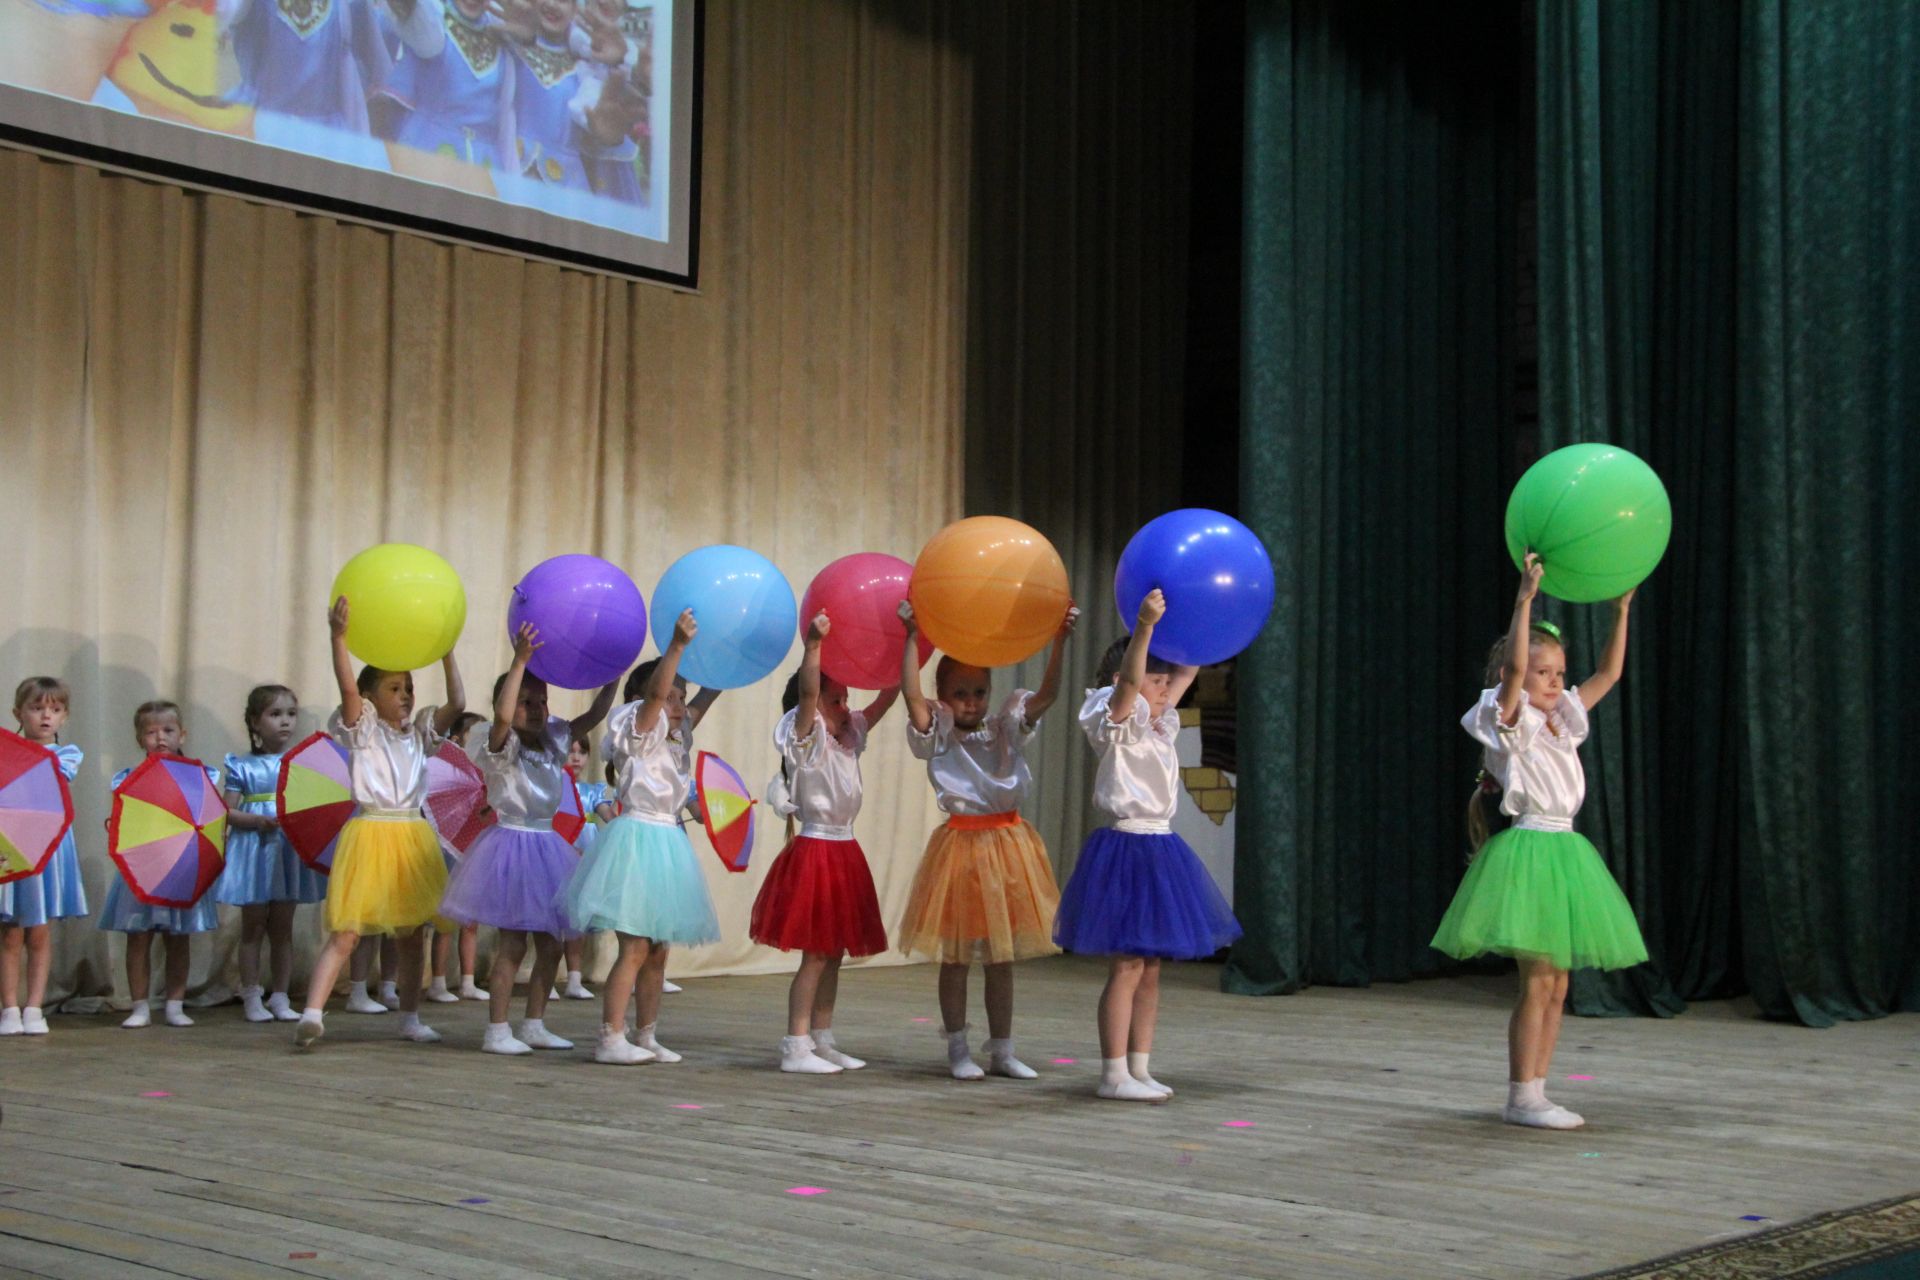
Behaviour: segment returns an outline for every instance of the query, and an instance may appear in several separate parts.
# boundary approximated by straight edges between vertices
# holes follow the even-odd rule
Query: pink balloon
[[[803,595],[798,626],[803,637],[811,619],[824,610],[832,626],[821,648],[822,673],[850,688],[881,690],[899,684],[901,648],[905,641],[905,629],[896,612],[906,595],[913,566],[902,559],[881,553],[855,553],[832,562],[817,575]],[[918,663],[923,665],[932,653],[932,644],[922,633],[917,637]]]

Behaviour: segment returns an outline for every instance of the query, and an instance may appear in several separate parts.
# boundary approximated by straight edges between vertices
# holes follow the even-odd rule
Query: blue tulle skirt
[[[70,829],[42,870],[36,875],[0,885],[0,924],[28,927],[43,926],[55,919],[87,916],[89,912],[74,838]]]
[[[550,828],[541,831],[495,824],[481,833],[451,873],[440,913],[460,925],[479,924],[507,930],[574,936],[560,903],[580,859],[571,846]]]
[[[701,865],[683,829],[621,816],[603,828],[591,848],[580,857],[559,900],[574,932],[611,930],[660,942],[695,945],[719,941],[720,929]]]
[[[215,903],[243,906],[285,901],[312,903],[323,901],[327,893],[327,877],[303,863],[280,831],[259,832],[229,829],[226,840],[224,869],[209,893]],[[274,812],[271,803],[244,806],[246,812],[268,814]]]
[[[132,933],[155,931],[166,933],[185,934],[212,931],[217,927],[218,915],[211,894],[204,894],[192,907],[179,908],[150,905],[140,901],[127,886],[123,878],[116,876],[107,894],[98,926],[104,930]]]
[[[1065,950],[1082,954],[1115,954],[1194,960],[1210,956],[1242,934],[1241,926],[1196,854],[1180,836],[1171,833],[1141,834],[1102,828],[1090,833],[1063,894],[1055,921],[1054,942]]]

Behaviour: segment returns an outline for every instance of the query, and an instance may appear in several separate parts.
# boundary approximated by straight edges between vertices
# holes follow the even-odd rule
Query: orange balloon
[[[935,535],[922,549],[910,578],[909,595],[920,630],[941,651],[963,662],[988,668],[1015,664],[1046,648],[1056,633],[1071,602],[1066,567],[1052,544],[1035,529],[1011,518],[981,515],[956,522]]]

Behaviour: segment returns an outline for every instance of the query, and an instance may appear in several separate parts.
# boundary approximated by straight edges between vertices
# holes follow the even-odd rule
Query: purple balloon
[[[636,660],[646,640],[647,614],[643,597],[628,575],[610,562],[587,554],[568,554],[545,560],[530,570],[512,590],[507,622],[510,639],[525,622],[534,625],[541,643],[531,657],[528,670],[550,685],[572,689],[595,689],[620,677]]]
[[[1175,664],[1201,666],[1224,661],[1245,649],[1261,631],[1271,610],[1275,585],[1271,559],[1257,536],[1240,521],[1214,510],[1192,508],[1173,511],[1154,519],[1137,532],[1122,552],[1115,575],[1115,599],[1124,627],[1133,628],[1142,599],[1155,587],[1164,592],[1167,614],[1154,629],[1150,652]]]

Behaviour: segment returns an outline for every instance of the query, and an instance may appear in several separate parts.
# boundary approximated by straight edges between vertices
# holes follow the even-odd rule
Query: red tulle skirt
[[[777,857],[751,909],[750,935],[753,941],[782,950],[873,955],[887,950],[887,938],[866,856],[857,841],[820,839],[799,834]]]

